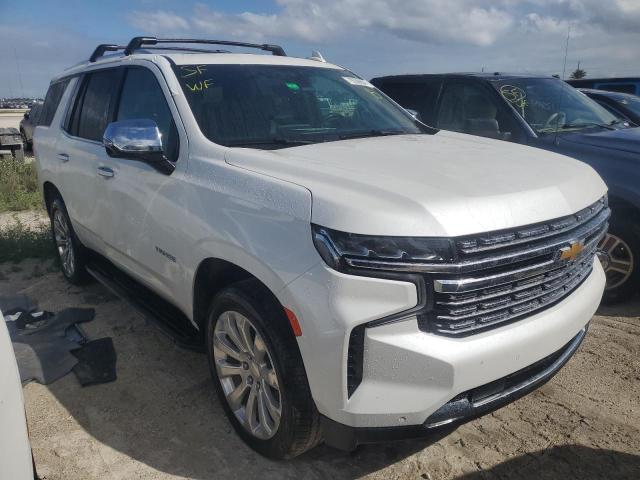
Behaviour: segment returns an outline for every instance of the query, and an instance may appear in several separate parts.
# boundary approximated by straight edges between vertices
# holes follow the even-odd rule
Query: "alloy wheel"
[[[277,374],[268,348],[263,338],[254,325],[247,317],[236,311],[225,311],[217,319],[213,337],[213,352],[216,371],[228,404],[240,424],[250,433],[259,439],[266,440],[274,436],[278,429],[282,413],[282,396]]]
[[[600,257],[605,259],[601,261],[607,280],[605,290],[612,290],[619,287],[629,279],[634,269],[634,256],[628,244],[621,238],[609,233],[607,233],[598,246],[598,250],[605,254]]]
[[[53,227],[56,246],[64,273],[68,276],[73,276],[75,269],[74,249],[69,226],[65,216],[61,210],[56,209],[53,216]]]

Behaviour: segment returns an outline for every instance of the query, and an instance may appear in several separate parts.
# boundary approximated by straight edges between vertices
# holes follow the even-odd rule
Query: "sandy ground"
[[[464,425],[451,435],[438,441],[414,441],[363,447],[350,455],[322,446],[290,462],[272,462],[261,457],[246,447],[232,430],[214,393],[204,356],[179,349],[98,283],[81,288],[68,285],[49,263],[26,261],[16,265],[0,265],[0,294],[23,292],[37,300],[42,308],[56,310],[71,306],[95,307],[96,319],[84,327],[92,338],[112,336],[118,353],[118,381],[82,389],[72,374],[46,387],[32,382],[23,388],[36,467],[43,479],[214,479],[237,478],[292,479],[516,479],[640,479],[640,301],[600,312],[594,317],[587,339],[571,362],[549,383],[536,392],[488,416]]]
[[[27,211],[11,212],[4,212],[0,213],[0,231],[11,228],[18,223],[22,224],[24,228],[33,229],[41,228],[42,225],[49,225],[49,218],[44,210],[37,211],[31,210]]]

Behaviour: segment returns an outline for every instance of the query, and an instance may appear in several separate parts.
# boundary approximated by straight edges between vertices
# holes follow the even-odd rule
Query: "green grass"
[[[17,221],[13,225],[0,230],[0,263],[7,262],[18,262],[27,258],[39,258],[43,259],[56,257],[56,252],[52,240],[49,225],[44,225],[32,229],[26,228],[21,222]]]
[[[41,203],[41,197],[38,189],[38,185],[36,169],[34,163],[29,163],[17,162],[13,160],[0,160],[0,212],[28,210],[38,209],[42,208]]]

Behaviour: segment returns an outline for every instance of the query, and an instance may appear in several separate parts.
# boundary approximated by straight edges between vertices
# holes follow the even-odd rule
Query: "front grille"
[[[420,322],[421,328],[438,334],[458,336],[470,334],[525,317],[552,305],[569,295],[590,274],[598,243],[607,230],[610,211],[604,198],[573,215],[543,223],[509,230],[456,239],[455,243],[458,262],[448,271],[456,273],[440,273],[433,276],[433,306]],[[571,258],[561,259],[563,250],[567,250]]]

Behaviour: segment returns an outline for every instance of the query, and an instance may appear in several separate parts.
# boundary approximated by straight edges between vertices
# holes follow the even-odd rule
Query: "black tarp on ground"
[[[35,303],[25,295],[9,297],[0,297],[0,304],[13,345],[20,374],[23,383],[33,380],[45,385],[53,382],[73,370],[82,386],[112,381],[116,380],[116,353],[110,338],[88,341],[79,324],[93,320],[95,313],[94,309],[69,308],[56,313],[37,310]]]

